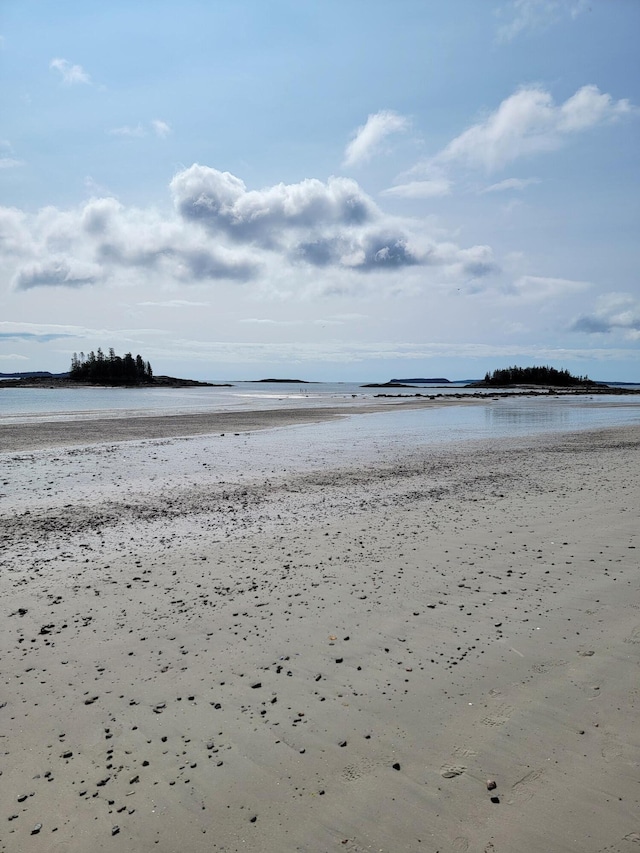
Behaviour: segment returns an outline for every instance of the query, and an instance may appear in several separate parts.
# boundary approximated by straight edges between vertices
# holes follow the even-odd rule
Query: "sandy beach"
[[[39,417],[35,415],[5,418],[0,424],[0,453],[75,445],[84,445],[150,439],[245,432],[328,421],[349,415],[369,413],[448,407],[486,403],[486,399],[475,397],[467,399],[451,398],[429,399],[411,396],[405,399],[386,399],[364,398],[359,401],[342,401],[340,405],[325,405],[320,403],[303,409],[290,405],[280,408],[198,412],[175,414],[137,413],[101,412],[79,413],[71,417],[63,415]]]
[[[264,853],[346,851],[629,853],[640,850],[640,524],[640,426],[441,446],[350,465],[319,458],[316,468],[250,463],[241,474],[220,467],[215,442],[252,428],[236,413],[222,427],[189,417],[101,420],[81,447],[74,422],[4,426],[0,471],[0,566],[2,657],[0,692],[0,853],[112,851],[252,851]],[[279,426],[318,413],[264,414]]]

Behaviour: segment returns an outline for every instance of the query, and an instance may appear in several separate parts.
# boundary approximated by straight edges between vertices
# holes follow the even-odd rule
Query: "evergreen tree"
[[[490,386],[501,386],[517,384],[544,385],[562,387],[571,387],[596,384],[586,376],[572,376],[567,369],[559,370],[550,366],[536,366],[523,368],[515,366],[496,370],[491,373],[487,372],[483,381]]]
[[[98,348],[96,354],[92,351],[86,356],[81,352],[79,356],[74,352],[71,362],[70,378],[75,381],[90,382],[95,384],[110,385],[134,385],[152,382],[153,375],[150,363],[144,361],[139,354],[134,358],[130,352],[121,357],[115,353],[114,349],[110,347],[106,358],[102,349]]]

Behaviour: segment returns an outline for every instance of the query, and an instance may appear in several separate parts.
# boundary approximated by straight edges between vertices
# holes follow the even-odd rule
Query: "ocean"
[[[228,388],[205,387],[183,388],[113,388],[85,387],[68,389],[0,388],[0,424],[187,413],[263,410],[288,407],[307,408],[321,406],[348,407],[354,403],[374,403],[379,394],[413,395],[412,389],[363,388],[361,383],[311,383],[307,384],[239,382]],[[487,403],[439,407],[349,416],[329,423],[292,427],[286,430],[303,430],[308,440],[312,434],[340,437],[343,441],[352,433],[360,440],[374,441],[377,436],[389,443],[416,444],[579,430],[640,423],[640,397],[619,395],[523,396],[497,400],[493,391],[486,391]],[[478,392],[453,385],[415,389],[422,394],[465,395]]]

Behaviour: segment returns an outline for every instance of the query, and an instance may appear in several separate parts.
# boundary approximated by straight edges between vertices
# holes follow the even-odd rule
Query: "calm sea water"
[[[387,445],[418,444],[596,428],[640,423],[640,397],[582,395],[569,397],[517,397],[495,401],[488,391],[486,403],[407,411],[397,411],[346,417],[337,421],[286,429],[303,430],[307,440],[322,441],[323,435],[340,442],[342,446],[368,444],[382,441]],[[264,409],[290,407],[308,408],[320,405],[347,406],[355,402],[374,401],[376,394],[386,393],[386,389],[366,389],[355,383],[315,383],[306,385],[251,383],[236,383],[233,388],[183,388],[179,389],[143,388],[126,389],[108,388],[49,389],[9,388],[0,389],[0,424],[84,418]],[[453,386],[422,388],[420,392],[446,395],[475,393],[471,390]],[[398,389],[397,394],[412,394],[409,389]]]

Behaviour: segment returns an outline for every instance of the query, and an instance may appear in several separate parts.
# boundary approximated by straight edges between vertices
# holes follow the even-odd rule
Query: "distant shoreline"
[[[18,387],[27,388],[59,389],[88,388],[125,388],[135,389],[160,387],[164,388],[169,387],[175,388],[192,387],[233,387],[232,383],[216,383],[165,376],[155,376],[149,383],[142,383],[115,385],[74,381],[67,378],[51,376],[37,376],[17,378],[6,377],[0,381],[0,388],[14,388]]]

